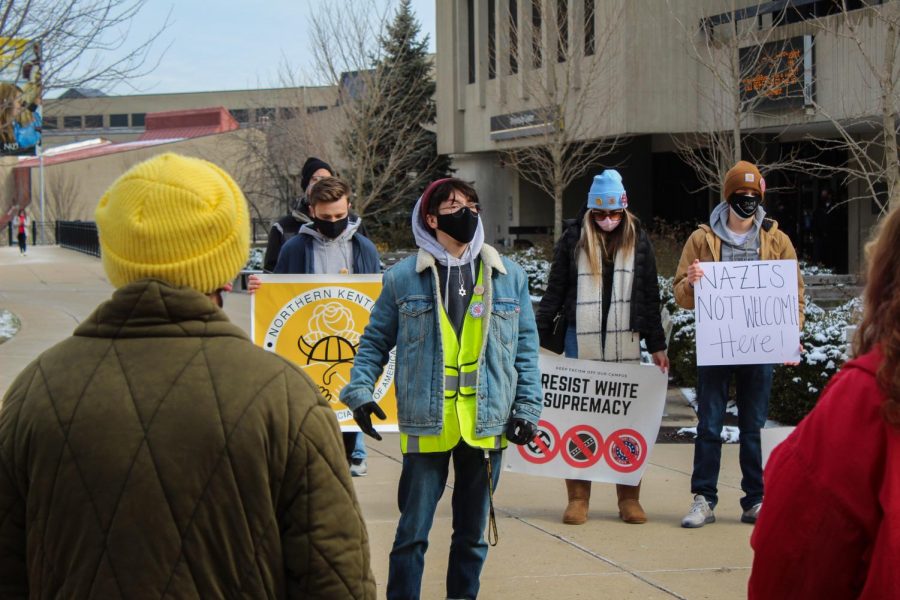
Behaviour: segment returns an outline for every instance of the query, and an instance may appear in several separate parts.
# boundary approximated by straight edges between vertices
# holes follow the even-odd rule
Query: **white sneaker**
[[[365,459],[353,458],[355,459],[351,459],[350,468],[350,472],[352,477],[362,477],[367,475],[367,464]]]
[[[715,517],[712,509],[704,496],[698,494],[694,496],[694,500],[688,513],[681,521],[682,528],[699,528],[706,524],[715,522]]]
[[[758,518],[762,503],[758,503],[743,512],[740,520],[744,523],[755,524]]]

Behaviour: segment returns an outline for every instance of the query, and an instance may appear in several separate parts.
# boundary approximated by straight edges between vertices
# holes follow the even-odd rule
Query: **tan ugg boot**
[[[563,523],[567,524],[576,525],[584,524],[587,520],[588,516],[589,502],[591,490],[591,481],[565,479],[568,495],[568,504],[563,516]]]
[[[618,500],[619,513],[620,517],[624,522],[632,524],[644,524],[647,520],[646,515],[639,501],[641,483],[636,486],[630,486],[619,484],[616,485]]]

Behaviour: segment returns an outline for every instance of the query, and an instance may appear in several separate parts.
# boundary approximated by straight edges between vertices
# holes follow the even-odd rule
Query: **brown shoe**
[[[563,516],[563,523],[573,525],[580,525],[586,523],[588,516],[589,502],[591,490],[591,481],[565,479],[568,495],[568,504]]]
[[[647,520],[646,515],[639,501],[640,489],[640,483],[636,486],[628,486],[620,484],[616,485],[618,500],[619,513],[620,517],[624,522],[632,524],[644,524]]]

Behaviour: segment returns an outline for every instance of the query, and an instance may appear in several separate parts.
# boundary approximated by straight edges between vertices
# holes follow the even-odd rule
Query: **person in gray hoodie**
[[[361,218],[350,213],[350,186],[340,178],[326,177],[317,182],[309,191],[310,216],[313,221],[302,226],[297,235],[283,245],[274,270],[275,274],[370,274],[379,273],[381,269],[380,256],[374,244],[358,231],[361,224]],[[363,435],[357,432],[343,433],[349,461],[351,476],[363,476],[367,474],[367,452]],[[257,276],[250,276],[247,290],[253,294],[261,284]]]

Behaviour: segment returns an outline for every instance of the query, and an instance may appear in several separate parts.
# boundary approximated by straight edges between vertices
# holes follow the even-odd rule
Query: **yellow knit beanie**
[[[117,288],[142,278],[158,278],[180,287],[187,286],[204,293],[211,293],[233,279],[249,259],[249,215],[245,198],[237,185],[225,171],[205,160],[166,153],[136,165],[116,180],[102,197],[95,211],[104,268],[112,284]]]

